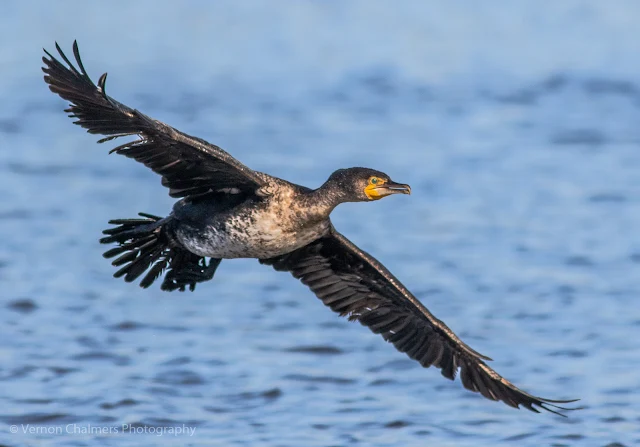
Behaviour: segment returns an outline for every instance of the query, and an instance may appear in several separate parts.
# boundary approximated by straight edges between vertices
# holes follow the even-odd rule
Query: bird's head
[[[410,186],[406,184],[402,184],[393,182],[388,175],[376,170],[366,168],[354,167],[356,168],[341,169],[334,172],[327,181],[335,188],[339,191],[343,201],[351,202],[370,201],[382,199],[384,197],[395,194],[410,194],[411,190]]]

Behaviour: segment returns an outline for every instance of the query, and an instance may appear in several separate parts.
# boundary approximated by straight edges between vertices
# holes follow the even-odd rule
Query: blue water
[[[0,444],[9,446],[162,445],[269,446],[541,446],[628,446],[640,444],[640,231],[640,5],[634,1],[504,2],[372,2],[351,2],[4,2],[0,19],[0,217],[0,301]],[[484,399],[441,377],[437,369],[424,370],[362,327],[337,317],[302,285],[251,260],[223,261],[215,279],[192,293],[163,293],[156,286],[146,291],[114,278],[97,240],[108,219],[133,216],[139,211],[165,215],[173,204],[155,175],[124,157],[113,156],[64,116],[64,102],[47,91],[40,71],[42,47],[52,50],[56,40],[68,51],[76,38],[93,79],[108,70],[107,91],[121,102],[221,146],[253,168],[316,187],[336,168],[363,165],[388,172],[395,180],[412,184],[413,194],[369,204],[343,205],[333,215],[338,229],[381,260],[437,315],[477,350],[496,359],[491,366],[529,392],[551,398],[581,398],[585,409],[565,418],[516,410]],[[182,427],[194,434],[122,433],[124,424],[145,430]],[[90,427],[113,433],[81,433]]]

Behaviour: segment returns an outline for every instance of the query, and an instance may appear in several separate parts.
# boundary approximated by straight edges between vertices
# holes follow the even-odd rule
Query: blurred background
[[[0,444],[10,446],[160,445],[281,446],[474,446],[481,445],[628,446],[640,443],[640,307],[637,302],[640,285],[640,83],[640,4],[634,1],[496,2],[406,1],[363,1],[3,2],[0,23],[0,232],[0,310]],[[301,284],[252,260],[224,261],[213,280],[191,293],[165,293],[155,287],[145,290],[115,279],[98,240],[109,219],[133,217],[139,211],[166,216],[173,203],[156,175],[130,160],[106,153],[114,144],[101,145],[64,115],[65,103],[46,89],[40,69],[43,47],[54,53],[56,40],[68,54],[77,38],[85,66],[94,80],[108,70],[107,92],[123,103],[224,148],[250,167],[316,188],[337,168],[365,165],[412,185],[414,194],[370,204],[343,205],[333,214],[336,227],[395,273],[429,309],[474,348],[495,359],[492,367],[528,392],[550,398],[581,398],[585,409],[564,418],[515,410],[486,400],[441,377],[438,370],[423,369],[364,328],[337,317]],[[66,434],[68,423],[83,427],[190,427],[195,434]],[[64,433],[23,433],[26,427],[60,427]]]

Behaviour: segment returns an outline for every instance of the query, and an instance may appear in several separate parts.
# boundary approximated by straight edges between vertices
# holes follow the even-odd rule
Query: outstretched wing
[[[44,80],[52,91],[71,103],[70,108],[66,109],[70,116],[78,119],[75,123],[85,128],[89,133],[107,135],[100,143],[119,137],[138,136],[135,140],[117,147],[111,151],[121,154],[140,162],[162,176],[162,183],[169,188],[171,197],[195,197],[209,192],[229,189],[254,192],[264,184],[257,173],[242,164],[220,148],[201,139],[190,136],[124,105],[108,96],[105,91],[106,73],[100,76],[97,87],[85,71],[79,53],[77,43],[73,43],[73,51],[77,67],[72,64],[56,42],[56,48],[65,65],[45,50],[47,57],[43,57]]]
[[[573,402],[540,398],[526,393],[502,377],[487,365],[483,360],[492,360],[472,349],[458,338],[443,322],[438,319],[399,282],[387,269],[371,256],[357,247],[334,229],[331,234],[293,252],[275,258],[259,260],[262,264],[272,265],[277,271],[288,271],[311,289],[332,310],[359,322],[382,336],[399,350],[425,367],[434,366],[441,369],[442,375],[453,380],[459,368],[461,381],[466,388],[492,400],[500,400],[513,407],[523,406],[532,411],[539,412],[538,407],[560,415],[556,410],[570,410],[556,405]]]

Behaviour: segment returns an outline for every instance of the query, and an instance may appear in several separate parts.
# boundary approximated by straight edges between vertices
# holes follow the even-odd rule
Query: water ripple
[[[640,95],[637,20],[640,8],[632,2],[552,2],[544,5],[505,2],[462,8],[450,2],[396,2],[392,6],[366,2],[310,2],[279,8],[265,2],[248,7],[241,2],[158,3],[142,0],[116,8],[92,2],[57,5],[52,28],[52,8],[16,2],[0,16],[0,66],[6,67],[0,87],[0,181],[4,192],[0,220],[0,278],[3,282],[0,346],[3,407],[0,445],[94,446],[179,445],[341,446],[488,445],[626,447],[640,443],[639,331],[640,197]],[[165,293],[154,287],[144,290],[115,278],[97,240],[109,219],[130,217],[139,211],[166,215],[174,204],[153,173],[124,157],[108,156],[109,143],[99,145],[63,114],[64,103],[45,90],[37,53],[57,40],[67,47],[77,37],[90,75],[110,72],[110,95],[144,113],[224,147],[250,167],[316,188],[338,167],[370,165],[414,186],[412,196],[338,207],[331,218],[336,228],[387,266],[438,317],[472,347],[496,359],[490,364],[508,379],[537,395],[581,398],[585,409],[563,418],[517,410],[487,400],[398,353],[380,337],[332,313],[299,282],[247,260],[223,261],[215,279],[191,293]],[[141,427],[189,426],[197,429],[192,437],[10,435],[9,424],[59,427],[68,424]],[[136,20],[129,33],[112,32],[125,15]]]

